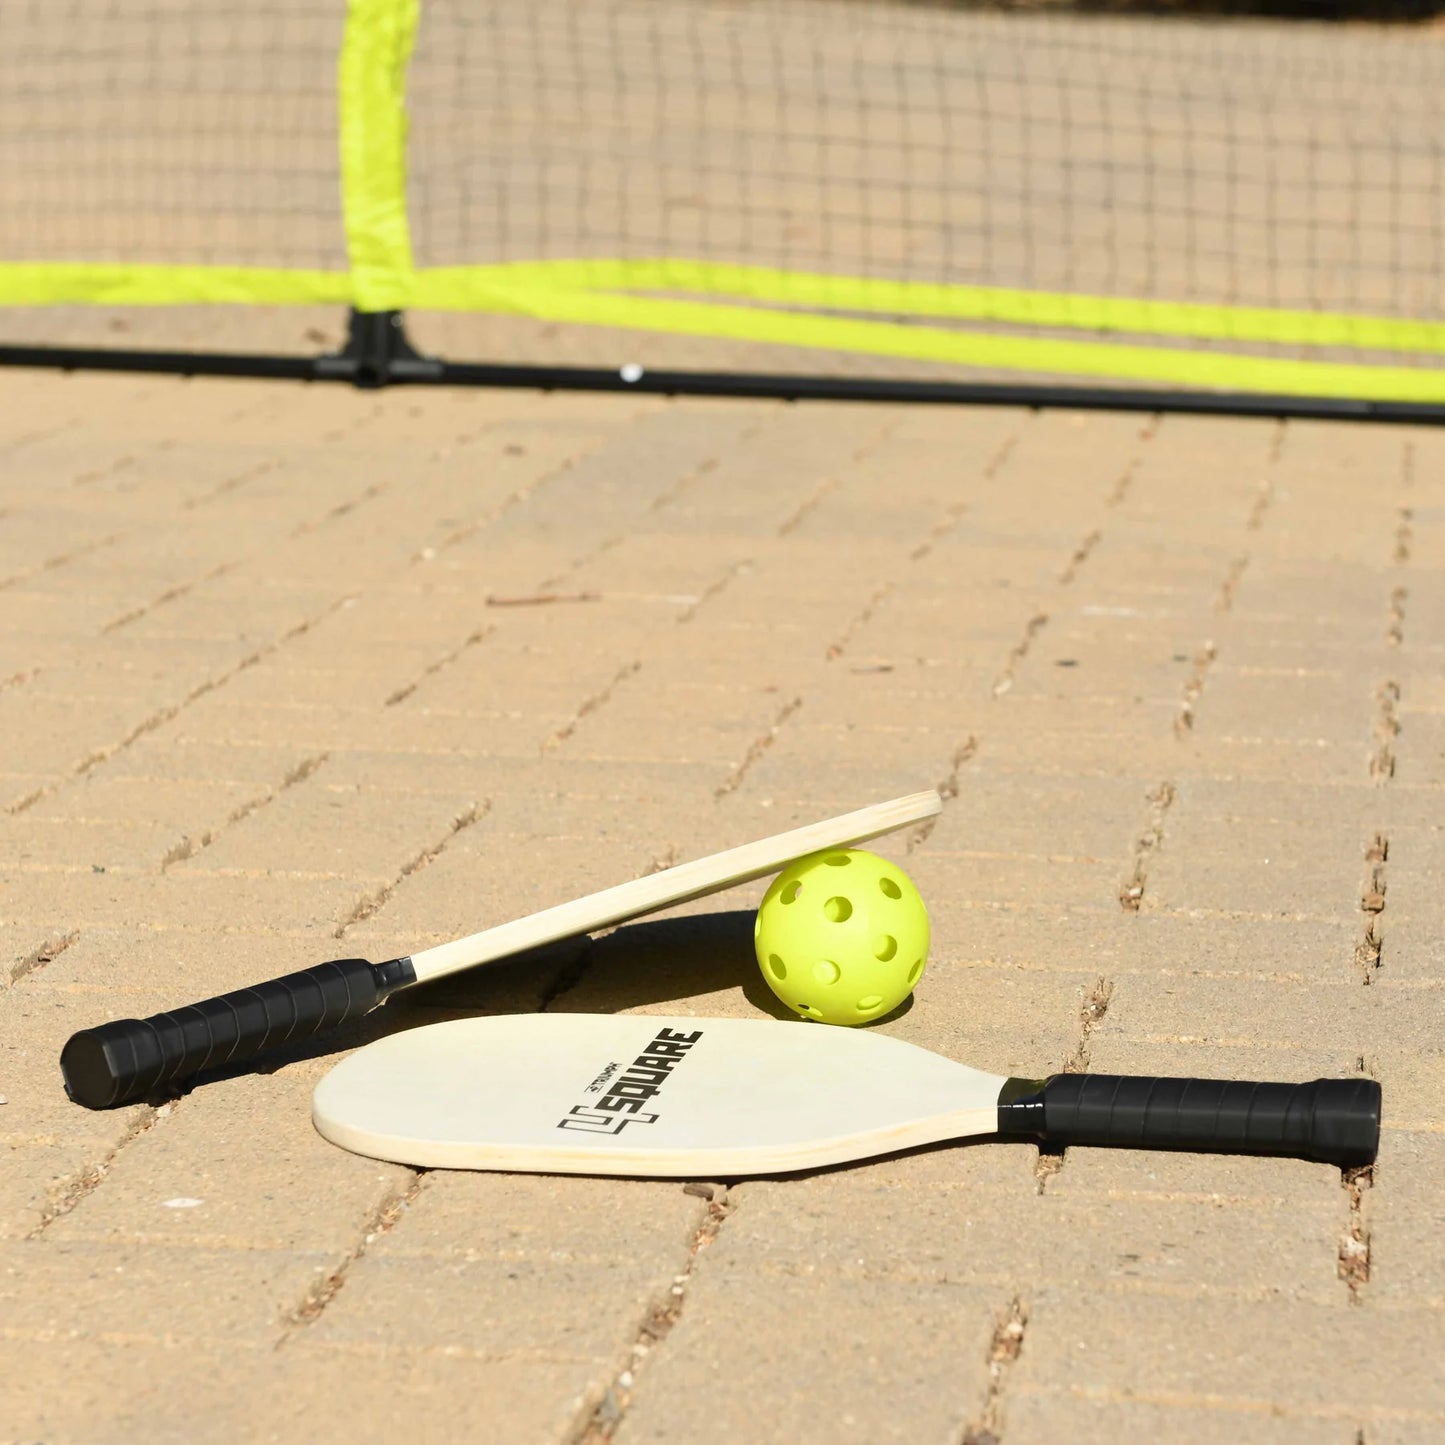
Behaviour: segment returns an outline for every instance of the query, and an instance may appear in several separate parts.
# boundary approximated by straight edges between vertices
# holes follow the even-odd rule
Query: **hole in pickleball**
[[[879,879],[879,886],[882,892],[888,897],[896,900],[901,898],[902,891],[899,885],[890,878],[884,877]]]
[[[829,960],[821,960],[814,964],[812,972],[815,979],[824,984],[830,985],[836,983],[840,976],[840,970],[837,964]]]
[[[802,886],[800,881],[794,880],[786,885],[780,895],[780,901],[784,904],[791,904],[799,895]]]
[[[907,979],[908,985],[911,987],[916,983],[923,969],[923,959],[920,958],[915,961],[910,970]]]
[[[885,934],[874,940],[873,949],[875,957],[881,961],[890,961],[896,954],[898,946],[895,938]]]
[[[837,923],[844,922],[851,917],[853,910],[851,902],[843,896],[834,896],[826,901],[824,905],[824,913],[830,921]]]
[[[834,853],[826,856],[824,861],[827,866],[834,867],[848,866],[851,860],[846,853]]]
[[[858,1012],[863,1013],[874,1011],[883,1003],[881,995],[871,994],[858,1000],[855,1007]]]
[[[780,980],[785,979],[787,974],[786,965],[778,954],[769,954],[768,961],[771,972]]]

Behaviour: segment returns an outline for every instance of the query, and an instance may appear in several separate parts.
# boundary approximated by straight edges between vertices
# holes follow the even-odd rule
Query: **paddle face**
[[[926,790],[788,831],[659,871],[412,955],[408,961],[417,983],[609,926],[775,873],[797,858],[825,849],[851,846],[938,814],[943,804],[936,790]]]
[[[886,1036],[798,1022],[629,1015],[543,1014],[475,1018],[420,1028],[381,1039],[343,1060],[317,1086],[312,1103],[315,1126],[329,1140],[362,1155],[422,1166],[533,1172],[705,1178],[797,1171],[998,1129],[998,1098],[1006,1081]]]

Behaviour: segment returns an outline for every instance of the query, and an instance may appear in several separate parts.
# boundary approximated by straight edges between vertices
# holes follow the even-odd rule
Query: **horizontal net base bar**
[[[458,311],[520,316],[546,323],[670,337],[690,337],[837,356],[878,358],[951,370],[1137,383],[1160,387],[1445,404],[1445,324],[1405,319],[878,280],[687,260],[584,260],[417,269],[397,289],[404,305],[426,311]],[[348,274],[257,268],[58,264],[0,265],[0,306],[75,304],[134,306],[189,304],[310,305],[347,302],[352,288]],[[1348,353],[1377,353],[1365,360],[1350,359]]]
[[[131,349],[0,345],[0,366],[302,380],[311,382],[340,381],[366,386],[391,384],[459,386],[802,401],[999,406],[1301,419],[1396,424],[1445,425],[1445,404],[1245,393],[1064,386],[1035,382],[1010,383],[892,380],[885,378],[649,370],[640,367],[600,368],[424,361],[396,374],[334,355],[313,358]]]

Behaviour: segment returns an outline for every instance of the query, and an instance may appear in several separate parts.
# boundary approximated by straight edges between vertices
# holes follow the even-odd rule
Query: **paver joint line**
[[[959,1445],[1000,1445],[1004,1438],[1004,1412],[1007,1380],[1010,1369],[1020,1356],[1024,1346],[1029,1316],[1028,1307],[1016,1296],[999,1316],[989,1344],[987,1360],[988,1376],[987,1390],[977,1417],[968,1424]]]
[[[1166,779],[1148,794],[1149,811],[1146,823],[1136,837],[1132,854],[1131,869],[1120,887],[1118,897],[1120,905],[1126,912],[1138,913],[1143,905],[1148,879],[1149,867],[1153,856],[1163,843],[1167,816],[1178,795],[1176,783]]]
[[[704,1196],[697,1185],[685,1185],[683,1193],[707,1199],[700,1221],[688,1241],[686,1259],[663,1296],[652,1301],[630,1347],[629,1358],[602,1392],[598,1403],[586,1409],[565,1437],[570,1445],[606,1445],[624,1422],[645,1364],[666,1340],[682,1316],[686,1306],[688,1289],[699,1265],[699,1256],[714,1244],[729,1215],[739,1206],[734,1191],[722,1185],[701,1187],[707,1191]]]
[[[352,928],[369,920],[387,904],[403,882],[435,861],[457,835],[481,821],[490,812],[491,800],[469,805],[454,818],[446,833],[434,843],[428,845],[404,864],[394,878],[379,889],[365,895],[357,901],[332,934],[336,940],[344,939]]]
[[[774,716],[767,730],[750,744],[744,756],[729,775],[714,790],[714,799],[720,799],[736,791],[743,783],[749,772],[772,746],[787,723],[803,707],[803,697],[795,696],[784,703]]]
[[[420,1196],[428,1178],[428,1170],[408,1170],[408,1178],[403,1185],[390,1191],[366,1220],[346,1253],[330,1271],[312,1285],[295,1305],[281,1316],[275,1349],[282,1349],[301,1331],[318,1321],[347,1282],[351,1272],[378,1238],[393,1231]]]

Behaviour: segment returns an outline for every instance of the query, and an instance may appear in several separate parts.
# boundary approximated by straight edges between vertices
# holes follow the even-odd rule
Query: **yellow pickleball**
[[[926,963],[931,933],[927,912],[916,886],[896,864],[867,851],[830,849],[799,859],[779,874],[765,894],[755,922],[755,951],[763,976],[774,993],[789,1007],[805,1017],[840,1025],[859,1025],[884,1016],[904,1000],[918,983]]]

